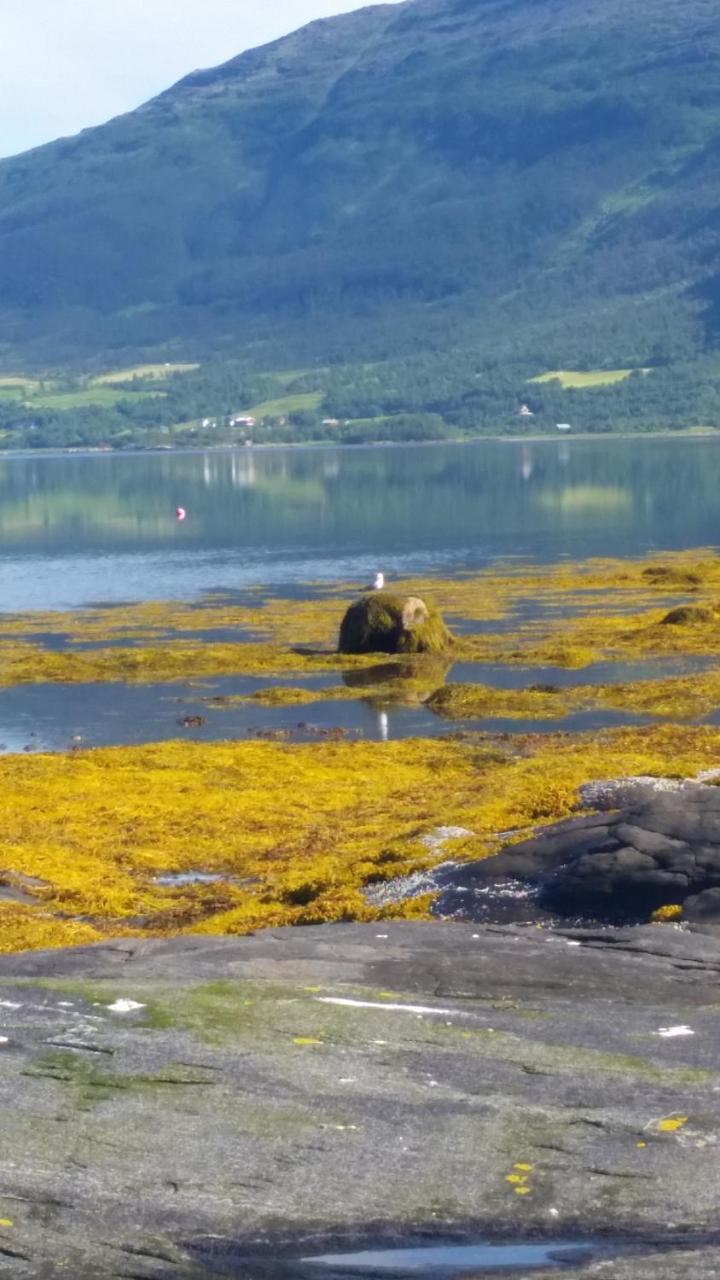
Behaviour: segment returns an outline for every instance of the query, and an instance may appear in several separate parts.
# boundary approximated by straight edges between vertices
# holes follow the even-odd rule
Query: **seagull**
[[[379,572],[375,576],[372,586],[372,589],[376,591],[382,591],[385,586],[385,578],[383,573]]]

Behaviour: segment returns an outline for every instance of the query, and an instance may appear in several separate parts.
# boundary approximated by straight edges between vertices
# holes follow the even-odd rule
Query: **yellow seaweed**
[[[289,746],[258,742],[204,744],[180,742],[62,754],[0,757],[0,793],[4,816],[0,844],[0,866],[44,881],[37,906],[0,908],[0,949],[58,945],[126,934],[149,936],[191,931],[243,933],[265,926],[377,917],[362,893],[366,885],[438,863],[447,855],[424,846],[421,837],[443,825],[458,825],[475,834],[453,844],[453,858],[481,858],[499,847],[499,832],[525,829],[572,814],[581,782],[629,774],[692,774],[717,762],[720,729],[664,725],[595,735],[518,735],[516,739],[416,740],[401,742],[331,742]],[[219,883],[167,888],[155,882],[160,872],[211,871],[224,877]],[[427,914],[430,898],[392,907],[388,916]]]

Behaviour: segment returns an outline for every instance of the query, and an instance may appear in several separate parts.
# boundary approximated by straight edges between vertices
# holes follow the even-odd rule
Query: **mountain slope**
[[[38,359],[84,358],[96,351],[225,348],[263,362],[385,358],[417,350],[472,346],[533,361],[541,368],[577,363],[640,364],[692,356],[714,340],[720,309],[720,78],[720,14],[712,0],[585,0],[407,0],[324,21],[212,71],[196,73],[139,110],[100,128],[0,163],[0,324],[6,362],[28,353]]]

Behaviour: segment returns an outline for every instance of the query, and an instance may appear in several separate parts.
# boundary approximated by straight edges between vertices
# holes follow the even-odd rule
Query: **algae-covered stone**
[[[439,612],[418,597],[397,595],[383,590],[365,595],[348,609],[341,625],[339,643],[339,652],[348,654],[379,653],[442,653],[452,645],[452,637]]]
[[[643,570],[642,576],[649,581],[663,585],[688,587],[693,588],[702,584],[702,578],[700,574],[682,567],[652,565]]]
[[[705,624],[718,621],[718,615],[714,609],[708,607],[696,605],[685,605],[674,608],[661,620],[663,625],[686,626],[690,625]]]

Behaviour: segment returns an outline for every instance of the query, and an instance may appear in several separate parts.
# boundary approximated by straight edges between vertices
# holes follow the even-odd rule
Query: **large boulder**
[[[342,621],[339,640],[339,652],[347,654],[362,654],[373,653],[402,654],[445,653],[452,645],[452,637],[438,610],[418,597],[399,595],[386,591],[368,593],[349,607]]]

